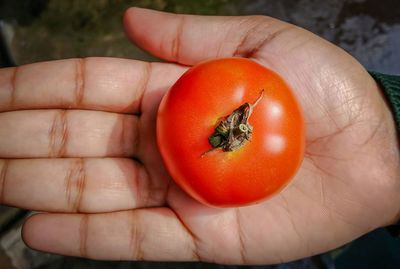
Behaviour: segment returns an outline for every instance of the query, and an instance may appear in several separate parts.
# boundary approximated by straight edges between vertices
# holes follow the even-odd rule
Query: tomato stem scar
[[[260,101],[263,97],[264,93],[264,88],[257,99],[254,103],[249,103],[247,102],[240,106],[236,109],[229,115],[223,118],[217,124],[215,128],[213,133],[209,136],[208,141],[212,148],[208,151],[202,155],[219,148],[224,152],[237,150],[245,144],[245,142],[250,140],[253,132],[253,127],[249,123],[249,119],[255,107]]]

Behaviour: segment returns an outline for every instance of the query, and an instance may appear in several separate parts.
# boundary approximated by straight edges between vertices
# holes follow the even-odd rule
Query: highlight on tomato
[[[279,192],[290,182],[303,160],[305,143],[305,128],[301,108],[290,88],[278,74],[249,59],[239,58],[224,58],[206,61],[191,68],[180,77],[163,98],[158,111],[157,120],[157,143],[164,163],[171,176],[180,187],[195,199],[207,205],[218,207],[233,207],[257,203]]]

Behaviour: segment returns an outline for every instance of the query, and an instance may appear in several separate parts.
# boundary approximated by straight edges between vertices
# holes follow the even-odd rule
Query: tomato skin
[[[242,58],[224,58],[204,62],[189,69],[171,88],[163,98],[158,111],[157,122],[157,143],[166,168],[176,183],[192,197],[205,204],[218,207],[232,207],[256,203],[280,191],[295,174],[303,159],[305,140],[305,128],[301,109],[289,87],[277,74],[253,61]],[[213,132],[220,119],[227,116],[244,103],[252,103],[259,97],[262,90],[264,90],[263,96],[250,117],[249,122],[253,127],[252,138],[239,149],[229,152],[224,152],[218,149],[204,154],[212,148],[207,139]]]

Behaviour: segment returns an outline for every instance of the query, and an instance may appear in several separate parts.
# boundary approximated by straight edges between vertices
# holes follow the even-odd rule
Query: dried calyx
[[[214,133],[208,138],[209,142],[212,147],[211,151],[219,148],[223,151],[233,151],[241,147],[245,142],[250,140],[253,131],[253,127],[249,123],[249,118],[251,115],[255,106],[259,103],[263,96],[264,90],[262,90],[259,97],[257,99],[253,104],[247,102],[242,105],[236,109],[229,115],[221,119],[214,130]]]

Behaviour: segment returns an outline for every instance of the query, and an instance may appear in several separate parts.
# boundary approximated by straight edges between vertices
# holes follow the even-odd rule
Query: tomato
[[[226,58],[207,61],[192,67],[180,77],[163,98],[158,111],[157,120],[157,141],[160,152],[166,167],[172,177],[179,186],[194,198],[205,204],[218,207],[231,207],[256,203],[280,191],[295,174],[303,159],[305,139],[305,128],[301,109],[288,85],[274,72],[253,61],[242,58]]]

